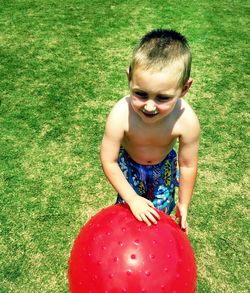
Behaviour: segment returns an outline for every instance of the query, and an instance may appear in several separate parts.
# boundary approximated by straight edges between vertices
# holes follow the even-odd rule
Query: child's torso
[[[178,124],[176,120],[173,116],[169,117],[165,121],[164,123],[159,123],[151,125],[145,125],[138,116],[133,110],[129,104],[128,107],[128,112],[127,123],[122,144],[133,160],[140,164],[145,165],[152,165],[160,163],[167,155],[173,148],[179,135],[178,130]]]

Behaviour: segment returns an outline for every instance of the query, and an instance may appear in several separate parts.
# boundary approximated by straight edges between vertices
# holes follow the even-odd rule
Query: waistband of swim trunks
[[[173,148],[160,163],[152,165],[146,165],[140,164],[133,160],[129,154],[122,145],[120,148],[119,155],[121,154],[122,156],[126,156],[132,163],[136,165],[150,168],[151,167],[160,166],[165,163],[165,161],[172,157],[173,158],[175,158],[177,155],[175,150]]]

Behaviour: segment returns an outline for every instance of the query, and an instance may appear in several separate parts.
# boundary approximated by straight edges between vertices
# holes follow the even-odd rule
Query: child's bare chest
[[[163,146],[161,147],[168,145],[174,138],[170,133],[162,131],[163,132],[156,132],[158,133],[147,131],[148,132],[143,132],[138,129],[139,130],[131,130],[125,133],[125,136],[126,140],[133,144],[146,146],[148,145]]]
[[[172,143],[176,138],[176,135],[174,129],[169,125],[149,125],[145,127],[145,125],[141,125],[140,123],[131,123],[125,133],[125,137],[127,141],[128,142],[133,144],[147,146],[151,145],[152,146],[165,147]]]

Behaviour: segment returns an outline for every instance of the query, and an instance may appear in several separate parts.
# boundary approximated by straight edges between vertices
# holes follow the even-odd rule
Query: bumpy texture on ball
[[[195,292],[197,274],[194,254],[189,241],[185,234],[173,220],[168,216],[161,212],[160,213],[161,218],[157,225],[147,226],[146,224],[135,219],[127,205],[119,204],[104,209],[95,215],[82,229],[74,243],[69,262],[69,275],[70,292],[75,293],[108,293],[127,292],[131,293],[144,292],[156,293],[160,292],[177,293],[191,293]]]

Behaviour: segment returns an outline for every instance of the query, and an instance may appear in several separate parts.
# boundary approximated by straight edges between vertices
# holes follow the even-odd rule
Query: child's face
[[[178,98],[182,97],[189,90],[185,88],[185,85],[182,89],[178,84],[179,79],[181,71],[180,72],[181,68],[173,64],[161,71],[155,72],[144,69],[139,67],[134,69],[134,71],[130,81],[129,82],[131,93],[131,104],[134,110],[141,118],[145,123],[154,123],[169,115],[173,110],[177,102]],[[191,84],[188,87],[189,88]]]

